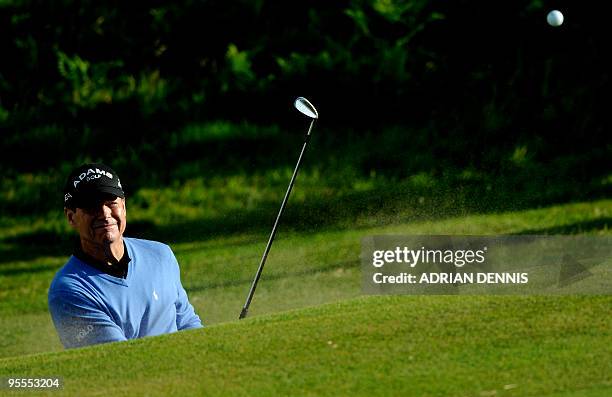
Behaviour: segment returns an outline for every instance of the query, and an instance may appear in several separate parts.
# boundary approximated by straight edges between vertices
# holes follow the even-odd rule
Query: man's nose
[[[95,216],[98,216],[106,218],[111,216],[112,211],[110,207],[104,203],[100,204],[95,207],[95,213],[94,211]]]
[[[112,212],[111,208],[108,205],[104,204],[103,206],[102,204],[103,215],[104,213],[105,217],[110,217],[110,216]]]

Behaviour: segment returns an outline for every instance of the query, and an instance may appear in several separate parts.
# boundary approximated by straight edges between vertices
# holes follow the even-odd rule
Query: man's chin
[[[105,233],[104,237],[104,241],[107,242],[112,243],[116,241],[120,238],[120,235],[117,230],[113,232],[109,232]]]
[[[118,240],[120,237],[120,235],[117,230],[112,230],[114,231],[101,231],[98,235],[98,236],[97,240],[104,244],[111,244]]]

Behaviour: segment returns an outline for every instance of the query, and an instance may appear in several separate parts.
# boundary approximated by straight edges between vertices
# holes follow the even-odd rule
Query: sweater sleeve
[[[48,302],[50,314],[61,341],[65,348],[73,348],[96,344],[127,340],[121,328],[103,311],[95,305],[95,303],[78,294],[72,292],[50,293]]]
[[[178,330],[190,329],[195,328],[199,328],[203,327],[203,326],[199,317],[195,312],[194,308],[188,300],[186,292],[180,283],[179,279],[179,289],[178,298],[176,304],[177,317],[176,320]]]
[[[177,299],[175,303],[176,309],[176,321],[177,329],[180,330],[199,328],[203,327],[200,317],[196,314],[194,309],[188,299],[187,294],[181,283],[179,265],[172,251],[170,249],[170,253],[173,263],[174,261],[176,272],[175,280],[177,291]]]

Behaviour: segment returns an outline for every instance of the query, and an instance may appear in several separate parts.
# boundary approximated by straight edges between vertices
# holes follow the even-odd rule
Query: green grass
[[[404,222],[369,226],[365,220],[357,227],[346,230],[341,228],[328,228],[318,232],[281,231],[273,247],[249,314],[255,316],[353,298],[361,295],[359,266],[360,242],[363,236],[378,234],[435,234],[586,233],[609,233],[608,227],[612,213],[612,199],[591,202],[560,205],[538,209],[490,214],[478,214],[410,222]],[[265,244],[267,231],[237,234],[199,241],[196,236],[192,241],[170,242],[181,264],[182,279],[192,302],[207,325],[216,324],[235,320],[239,313]],[[50,280],[67,258],[67,252],[39,255],[32,246],[33,255],[28,258],[26,250],[18,252],[27,259],[13,260],[4,258],[0,270],[0,357],[14,356],[31,353],[61,350],[47,311],[46,294]],[[22,225],[24,231],[38,226]],[[394,217],[402,218],[400,212]]]
[[[246,321],[237,320],[294,164],[299,137],[289,137],[276,128],[254,129],[218,123],[203,128],[193,125],[173,135],[168,156],[184,159],[168,168],[147,157],[147,147],[132,157],[124,153],[114,166],[134,184],[128,198],[128,236],[156,239],[171,244],[180,263],[183,283],[197,312],[208,326],[204,330],[63,352],[47,310],[46,294],[51,279],[70,254],[72,235],[57,205],[58,187],[71,166],[63,163],[42,171],[7,173],[0,186],[0,376],[63,375],[68,394],[238,395],[323,395],[542,396],[556,397],[605,396],[611,394],[610,298],[594,296],[535,297],[433,296],[362,298],[359,258],[363,236],[385,234],[610,234],[612,200],[608,200],[612,179],[603,167],[585,177],[575,165],[580,159],[561,159],[545,167],[525,156],[525,150],[510,152],[499,170],[487,172],[473,168],[451,169],[429,150],[411,146],[414,136],[398,133],[373,134],[354,140],[348,133],[346,149],[323,133],[313,138],[313,154],[306,157]]]
[[[0,361],[0,376],[16,375],[33,377],[62,374],[67,395],[169,395],[365,395],[466,396],[605,396],[612,392],[612,320],[609,315],[612,297],[479,297],[419,296],[413,297],[378,297],[360,298],[313,308],[212,326],[207,329],[63,352],[4,359]]]

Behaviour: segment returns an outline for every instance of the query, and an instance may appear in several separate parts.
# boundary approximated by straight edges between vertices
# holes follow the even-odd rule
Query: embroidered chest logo
[[[157,301],[159,298],[154,288],[153,293],[153,298]]]

